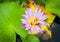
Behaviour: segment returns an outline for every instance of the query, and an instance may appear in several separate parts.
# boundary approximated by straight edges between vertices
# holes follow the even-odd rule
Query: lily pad
[[[30,35],[28,36],[24,39],[21,40],[24,42],[40,42],[40,41],[37,37],[33,35]]]
[[[47,0],[46,3],[45,8],[46,6],[47,11],[48,11],[55,14],[60,17],[60,0]]]
[[[0,42],[16,42],[16,33],[22,37],[23,38],[25,38],[28,34],[26,30],[21,28],[20,27],[22,23],[21,23],[20,19],[22,18],[21,15],[25,13],[23,8],[20,7],[17,3],[13,2],[8,2],[0,4]]]

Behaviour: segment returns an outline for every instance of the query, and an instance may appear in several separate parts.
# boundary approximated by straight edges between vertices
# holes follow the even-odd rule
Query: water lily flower
[[[22,24],[21,28],[26,28],[26,30],[29,30],[29,34],[43,34],[44,35],[44,31],[45,33],[49,40],[49,38],[52,38],[52,34],[50,29],[49,28],[52,24],[55,18],[55,14],[54,16],[53,14],[48,12],[43,6],[37,5],[34,3],[35,2],[30,0],[29,3],[26,3],[24,9],[25,7],[25,10],[26,14],[22,16],[24,17],[22,20],[23,26]],[[44,38],[45,36],[42,37]],[[48,35],[49,36],[47,36],[47,35]]]
[[[26,14],[22,16],[25,18],[21,19],[21,20],[23,24],[21,27],[24,28],[26,28],[26,30],[29,30],[29,34],[34,34],[43,33],[42,29],[41,31],[41,26],[43,26],[47,24],[45,23],[47,22],[43,21],[47,19],[47,16],[43,13],[45,12],[42,12],[41,8],[39,11],[37,7],[35,11],[34,11],[30,8],[25,10]]]

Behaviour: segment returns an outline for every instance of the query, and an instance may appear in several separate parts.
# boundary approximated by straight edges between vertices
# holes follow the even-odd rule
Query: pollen
[[[31,17],[29,20],[29,25],[33,27],[39,24],[39,20],[35,17]]]

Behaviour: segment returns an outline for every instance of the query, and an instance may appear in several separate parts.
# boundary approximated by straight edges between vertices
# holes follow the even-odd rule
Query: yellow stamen
[[[29,22],[29,25],[33,27],[35,27],[39,22],[39,20],[35,17],[31,17],[28,22]]]

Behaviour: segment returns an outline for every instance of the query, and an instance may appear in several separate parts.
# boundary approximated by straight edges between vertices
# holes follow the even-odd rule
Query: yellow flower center
[[[38,18],[35,17],[31,17],[29,20],[29,25],[33,27],[36,27],[34,26],[39,25],[39,21]]]

